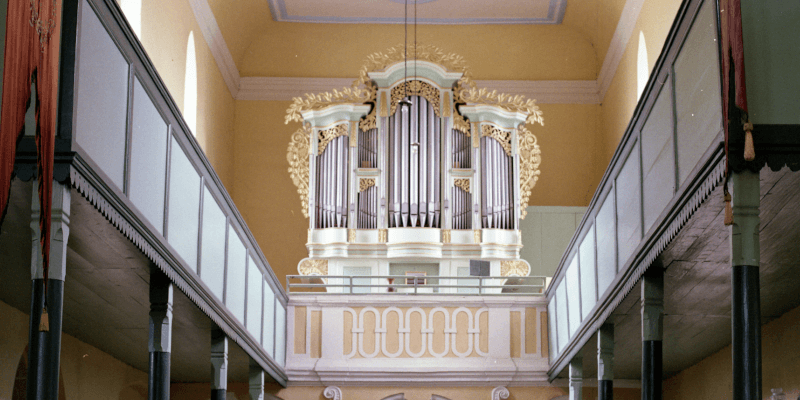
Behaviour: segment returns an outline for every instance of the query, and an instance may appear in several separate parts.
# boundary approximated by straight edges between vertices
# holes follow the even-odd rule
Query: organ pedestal
[[[521,244],[519,225],[533,185],[538,177],[539,151],[535,138],[525,127],[526,122],[541,122],[540,113],[532,102],[475,89],[464,68],[449,68],[429,59],[409,60],[407,71],[401,59],[366,71],[351,89],[296,100],[287,119],[301,120],[305,128],[293,137],[289,157],[293,178],[304,201],[309,221],[308,247],[310,260],[327,259],[327,275],[340,275],[357,270],[375,275],[389,275],[394,264],[439,266],[438,275],[461,274],[471,258],[493,261],[492,271],[499,274],[500,262],[519,259]],[[307,168],[303,163],[303,146],[308,148]],[[303,136],[309,139],[306,145],[300,141]]]

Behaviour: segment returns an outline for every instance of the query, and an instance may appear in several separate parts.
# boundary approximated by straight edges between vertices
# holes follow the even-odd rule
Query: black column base
[[[761,361],[761,339],[759,267],[753,266],[732,266],[732,362],[733,366],[732,385],[734,400],[755,400],[760,399],[762,386]]]
[[[657,340],[642,341],[642,367],[641,388],[642,400],[662,400],[662,382],[663,376],[662,353],[662,341]]]
[[[598,400],[613,400],[613,380],[598,380]]]
[[[29,332],[29,349],[27,387],[27,400],[58,400],[61,337],[63,308],[63,281],[48,279],[47,300],[47,309],[49,318],[49,331],[45,332],[38,331],[44,304],[44,280],[35,278],[32,282],[31,306]]]
[[[226,398],[226,389],[211,389],[211,395],[210,400],[225,400]]]
[[[168,400],[170,396],[170,357],[171,353],[167,352],[150,352],[149,363],[148,392],[148,400]]]

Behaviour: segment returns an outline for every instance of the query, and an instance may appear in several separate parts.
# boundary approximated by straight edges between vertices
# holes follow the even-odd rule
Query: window
[[[637,99],[640,97],[648,81],[650,69],[648,63],[647,49],[644,34],[640,30],[638,50],[637,71]]]
[[[197,105],[198,98],[197,81],[197,67],[195,45],[193,32],[190,32],[187,45],[186,65],[185,78],[184,106],[183,115],[188,126],[191,131],[192,135],[196,135]]]

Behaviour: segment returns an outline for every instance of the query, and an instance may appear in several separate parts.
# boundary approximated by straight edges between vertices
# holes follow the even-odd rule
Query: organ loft
[[[404,49],[402,45],[371,55],[350,88],[296,98],[287,112],[286,122],[303,124],[293,135],[288,149],[289,171],[300,196],[303,213],[309,220],[307,247],[310,255],[298,263],[299,274],[320,276],[309,281],[323,283],[328,292],[374,293],[396,290],[407,291],[409,282],[416,283],[418,292],[459,293],[458,286],[470,283],[469,279],[442,279],[449,277],[482,276],[499,286],[483,292],[502,291],[502,284],[530,274],[530,265],[520,258],[521,241],[520,220],[525,218],[528,201],[539,174],[540,150],[532,129],[544,119],[534,100],[477,88],[462,57],[425,44]],[[397,277],[414,275],[418,278],[397,282]]]

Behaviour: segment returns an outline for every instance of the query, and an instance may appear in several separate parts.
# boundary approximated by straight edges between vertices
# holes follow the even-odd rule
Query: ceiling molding
[[[352,80],[347,78],[292,78],[270,77],[241,77],[207,0],[189,0],[191,7],[220,72],[233,98],[239,100],[289,100],[307,93],[317,93],[351,85]],[[601,103],[615,75],[623,54],[631,37],[644,0],[627,0],[596,81],[476,81],[481,86],[511,94],[521,94],[534,99],[543,104],[597,104]]]
[[[237,97],[239,87],[240,75],[232,56],[207,0],[189,0],[190,5],[194,14],[203,36],[215,60],[219,70],[233,98]]]
[[[632,35],[642,7],[644,0],[627,0],[624,7],[608,49],[607,51],[597,79],[599,91],[599,99],[603,100],[616,74],[620,62],[629,41]]]
[[[483,87],[503,93],[515,95],[519,94],[536,100],[541,104],[600,104],[597,82],[593,80],[575,81],[520,81],[498,80],[480,80],[475,82],[479,87]],[[278,77],[243,77],[240,82],[237,100],[286,101],[291,100],[296,97],[301,97],[306,93],[317,93],[329,91],[335,88],[349,87],[355,79],[347,78],[300,78]]]
[[[419,18],[416,23],[421,24],[446,25],[503,24],[518,24],[522,25],[533,24],[559,24],[563,21],[563,17],[567,6],[567,0],[549,0],[547,13],[547,17],[485,17],[463,18]],[[308,15],[294,15],[287,12],[286,0],[267,0],[273,20],[277,22],[318,23],[399,24],[404,24],[404,18],[400,17],[374,16],[369,17],[361,16]],[[416,4],[428,3],[434,0],[420,1]],[[403,1],[389,0],[393,2],[403,4]],[[413,0],[408,3],[413,4]]]

